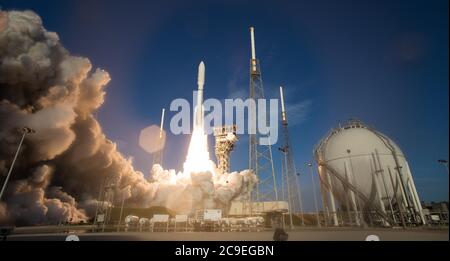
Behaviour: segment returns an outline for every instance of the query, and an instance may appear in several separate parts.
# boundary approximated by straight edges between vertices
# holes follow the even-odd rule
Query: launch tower
[[[218,169],[222,171],[222,173],[226,173],[230,172],[230,154],[234,147],[235,143],[238,139],[236,135],[236,125],[232,125],[230,126],[223,126],[214,128],[214,135],[216,139],[215,150],[216,157],[218,162]]]
[[[257,131],[255,135],[250,132],[249,131],[249,169],[253,170],[258,178],[258,182],[256,188],[252,193],[251,197],[253,201],[269,201],[278,200],[276,181],[273,162],[271,145],[263,145],[259,144],[260,136],[261,136]],[[250,26],[251,42],[250,78],[250,98],[256,102],[249,106],[254,106],[257,102],[258,99],[264,99],[263,81],[262,80],[259,60],[256,58],[254,34],[254,28]],[[250,122],[254,121],[258,127],[258,119],[255,114],[257,108],[250,108],[249,117]]]

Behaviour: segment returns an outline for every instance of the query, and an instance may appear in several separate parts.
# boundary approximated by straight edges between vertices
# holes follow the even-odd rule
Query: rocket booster
[[[205,80],[205,66],[202,60],[198,68],[198,85],[197,100],[197,104],[195,108],[196,111],[195,116],[196,117],[195,122],[195,126],[203,128],[204,111],[203,108],[203,92]]]

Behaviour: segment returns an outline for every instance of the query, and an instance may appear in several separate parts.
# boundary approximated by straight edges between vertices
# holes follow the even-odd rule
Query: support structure
[[[234,144],[236,143],[238,139],[236,133],[236,124],[231,126],[223,126],[214,128],[214,134],[216,142],[215,143],[215,152],[218,164],[218,169],[222,171],[222,173],[226,173],[230,172],[230,154],[234,148]]]
[[[351,190],[349,191],[350,195],[350,199],[352,206],[353,214],[354,212],[355,224],[358,226],[360,226],[360,219],[354,191]],[[344,166],[346,177],[346,179],[349,184],[354,184],[354,179],[353,174],[348,166],[349,165],[347,161],[344,162]]]
[[[406,227],[411,226],[423,225],[427,223],[407,161],[402,157],[395,144],[386,136],[357,120],[351,120],[344,125],[332,130],[315,148],[314,153],[318,165],[321,181],[321,188],[323,197],[324,207],[328,212],[328,218],[334,225],[347,223],[343,217],[336,216],[336,202],[340,210],[344,209],[348,212],[349,220],[348,224],[354,224],[358,226],[376,225],[385,227],[400,226]],[[351,150],[347,148],[347,155],[338,159],[343,162],[343,167],[338,166],[326,157],[327,146],[331,138],[342,131],[360,128],[372,132],[382,143],[386,148],[381,155],[376,147],[370,153],[354,155]],[[372,180],[367,182],[372,185],[369,192],[354,179],[359,175],[365,175]],[[358,158],[359,173],[353,169],[352,157]],[[367,165],[366,169],[361,167],[362,162]],[[383,163],[379,157],[384,157]]]
[[[251,101],[249,111],[249,121],[253,127],[249,132],[249,169],[253,170],[258,178],[258,182],[251,194],[252,201],[271,201],[278,200],[278,196],[273,162],[271,145],[265,145],[259,144],[260,137],[264,137],[256,132],[256,128],[258,119],[256,112],[256,106],[258,99],[264,99],[264,93],[263,84],[259,62],[256,57],[254,34],[254,28],[250,26],[251,42],[251,52],[252,56],[250,62],[250,99]]]
[[[312,163],[307,163],[308,168],[309,167],[312,184],[313,196],[314,200],[314,204],[316,213],[317,223],[318,227],[321,227],[320,215],[317,202],[317,198],[315,188],[314,175],[313,170]]]
[[[418,224],[426,225],[426,220],[424,216],[421,204],[417,194],[417,191],[413,182],[411,174],[409,168],[408,163],[405,161],[406,174],[403,174],[402,168],[405,167],[400,165],[396,149],[387,137],[373,129],[369,127],[366,127],[370,130],[377,135],[391,152],[396,166],[395,169],[397,171],[400,183],[401,190],[405,201],[405,206],[407,206],[408,212],[414,222]]]
[[[283,147],[279,149],[284,155],[285,162],[284,163],[284,169],[285,177],[286,181],[285,186],[287,193],[287,198],[289,205],[290,215],[297,213],[301,216],[302,225],[304,225],[303,211],[303,207],[301,193],[298,181],[298,177],[294,160],[293,149],[290,140],[288,128],[288,124],[284,101],[283,88],[280,86],[281,109],[282,128],[283,136]],[[291,227],[292,225],[292,216],[291,219]]]
[[[326,174],[328,185],[329,183],[329,191],[328,189],[329,195],[329,199],[331,206],[331,214],[334,227],[335,226],[339,226],[338,217],[337,215],[336,204],[334,196],[332,192],[333,191],[333,187],[331,181],[329,173]]]

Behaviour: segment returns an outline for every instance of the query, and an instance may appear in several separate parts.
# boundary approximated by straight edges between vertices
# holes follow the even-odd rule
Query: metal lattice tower
[[[215,152],[218,163],[218,169],[225,173],[230,172],[230,154],[234,148],[234,145],[238,139],[236,135],[236,125],[232,125],[230,126],[223,126],[214,128],[214,135],[216,140],[215,147]]]
[[[287,200],[289,204],[290,221],[291,227],[293,226],[292,219],[292,215],[296,213],[300,213],[302,225],[304,225],[303,211],[303,207],[298,177],[294,160],[293,149],[290,140],[288,128],[288,123],[284,103],[283,89],[280,86],[280,93],[282,110],[281,115],[282,121],[283,143],[283,147],[279,149],[283,154],[284,158],[284,172],[283,179],[285,183],[285,186],[283,198]]]
[[[252,200],[261,201],[269,201],[278,200],[277,188],[272,155],[272,149],[270,145],[262,145],[258,143],[261,136],[257,132],[253,135],[249,130],[249,169],[253,170],[258,178],[258,182],[256,186],[256,190],[253,190],[252,195]],[[251,40],[251,48],[252,56],[250,62],[250,99],[254,101],[250,106],[252,107],[257,104],[258,99],[264,99],[264,92],[259,60],[257,58],[256,60],[254,34],[254,28],[250,26]],[[250,122],[254,121],[257,126],[257,118],[255,114],[256,108],[250,108],[249,117]]]

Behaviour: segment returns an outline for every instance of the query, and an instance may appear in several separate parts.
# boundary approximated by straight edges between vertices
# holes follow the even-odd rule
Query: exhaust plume
[[[94,215],[100,186],[108,178],[112,179],[116,185],[115,201],[120,201],[122,197],[126,197],[126,205],[134,207],[164,206],[179,213],[190,213],[194,208],[217,207],[227,205],[232,200],[247,195],[249,190],[256,181],[256,177],[250,171],[236,172],[228,174],[214,174],[210,171],[191,173],[176,174],[174,170],[164,170],[158,165],[153,166],[153,176],[151,181],[147,181],[142,172],[135,170],[131,160],[123,156],[117,149],[116,144],[107,138],[93,114],[104,102],[105,87],[110,80],[109,73],[100,69],[93,69],[89,59],[72,55],[62,46],[56,33],[47,31],[38,15],[30,11],[0,11],[0,145],[0,181],[4,181],[22,135],[18,130],[25,126],[32,128],[37,132],[26,136],[5,194],[0,205],[0,224],[30,225],[88,221]]]

